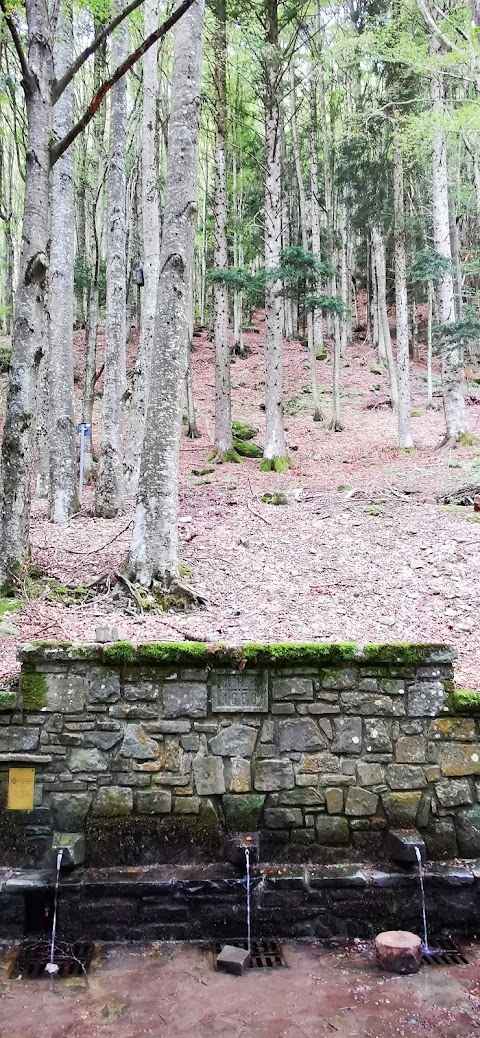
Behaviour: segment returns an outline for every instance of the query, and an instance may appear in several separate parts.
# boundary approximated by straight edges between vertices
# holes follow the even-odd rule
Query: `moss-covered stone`
[[[10,711],[15,709],[17,697],[15,690],[12,689],[8,690],[2,689],[0,692],[0,712],[5,711]]]
[[[47,690],[47,684],[44,675],[34,672],[21,672],[19,682],[19,686],[22,699],[23,709],[27,711],[37,711],[43,708],[46,704]]]
[[[265,799],[265,794],[258,794],[248,793],[246,794],[226,794],[223,798],[222,804],[225,813],[226,829],[232,832],[246,832],[255,831],[259,825]]]
[[[449,707],[453,712],[464,713],[480,714],[480,692],[461,689],[453,689],[449,698]]]

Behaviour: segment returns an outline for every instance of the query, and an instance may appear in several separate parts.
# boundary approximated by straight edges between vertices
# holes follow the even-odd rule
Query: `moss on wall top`
[[[250,643],[234,646],[220,644],[184,641],[174,642],[142,643],[137,646],[127,642],[117,642],[106,645],[44,642],[32,643],[21,648],[17,656],[30,667],[37,662],[57,661],[67,664],[76,660],[98,662],[116,666],[136,664],[163,666],[212,667],[230,667],[242,669],[246,666],[274,667],[279,668],[293,666],[326,666],[348,662],[371,664],[416,666],[427,663],[451,663],[456,657],[455,651],[447,645],[434,643],[396,643],[372,645],[342,644],[314,642],[310,643]]]

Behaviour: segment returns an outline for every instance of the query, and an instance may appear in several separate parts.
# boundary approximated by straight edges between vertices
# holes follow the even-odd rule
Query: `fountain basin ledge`
[[[453,675],[454,650],[443,644],[396,644],[368,645],[317,643],[246,644],[234,647],[187,642],[134,645],[119,642],[108,645],[40,643],[23,646],[18,654],[22,664],[20,679],[0,692],[0,867],[26,868],[50,866],[53,833],[84,833],[87,868],[224,863],[224,837],[231,832],[260,832],[260,861],[328,863],[383,860],[389,828],[418,828],[430,859],[480,856],[480,694],[455,691]],[[7,811],[5,795],[9,766],[35,767],[35,800],[32,812]]]
[[[243,939],[246,932],[245,878],[232,867],[217,864],[208,866],[166,866],[93,870],[83,869],[61,873],[58,909],[58,936],[63,940],[89,939],[99,941]],[[272,934],[281,938],[373,938],[380,930],[408,928],[421,933],[422,922],[418,875],[415,869],[382,869],[367,865],[312,866],[306,869],[260,865],[252,870],[252,934]],[[431,934],[447,931],[465,936],[477,933],[480,907],[480,860],[455,866],[435,864],[425,868],[425,895]],[[1,940],[20,939],[37,928],[48,906],[51,918],[55,879],[55,870],[0,870]]]

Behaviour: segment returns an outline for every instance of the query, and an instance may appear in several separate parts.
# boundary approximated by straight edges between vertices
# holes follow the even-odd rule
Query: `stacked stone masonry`
[[[262,854],[329,860],[376,856],[381,852],[387,827],[418,827],[425,839],[429,856],[480,855],[480,727],[477,719],[450,713],[454,654],[447,646],[308,646],[282,654],[276,646],[257,647],[259,653],[195,647],[190,660],[187,646],[179,647],[177,664],[164,662],[169,643],[144,651],[127,646],[109,652],[99,646],[26,646],[21,653],[22,672],[18,688],[0,694],[1,863],[35,864],[45,859],[53,831],[87,832],[87,856],[97,865],[96,853],[114,857],[111,846],[95,851],[102,827],[110,831],[124,864],[141,858],[151,833],[157,834],[152,860],[168,860],[167,843],[181,834],[195,855],[207,833],[208,853],[221,857],[223,832],[261,830]],[[36,769],[35,804],[33,812],[6,812],[4,795],[9,767],[23,764]]]

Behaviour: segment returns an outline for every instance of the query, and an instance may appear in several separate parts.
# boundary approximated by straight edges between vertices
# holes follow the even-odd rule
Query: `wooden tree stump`
[[[375,941],[377,958],[377,963],[383,970],[398,974],[410,974],[418,972],[421,960],[421,938],[412,933],[405,931],[387,931],[378,935]]]

